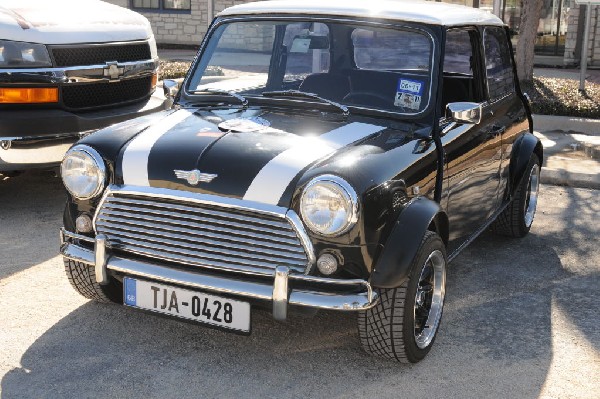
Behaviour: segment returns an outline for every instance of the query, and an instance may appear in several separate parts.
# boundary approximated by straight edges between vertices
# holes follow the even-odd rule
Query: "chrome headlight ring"
[[[333,175],[321,175],[311,180],[305,187],[301,196],[300,205],[300,213],[304,222],[311,231],[320,235],[330,237],[338,236],[348,231],[358,221],[359,205],[357,194],[350,184],[340,177]]]
[[[71,195],[78,199],[83,200],[91,199],[99,196],[103,191],[106,186],[107,178],[106,167],[104,161],[98,152],[94,149],[86,145],[74,145],[65,155],[61,164],[61,176],[65,187]]]

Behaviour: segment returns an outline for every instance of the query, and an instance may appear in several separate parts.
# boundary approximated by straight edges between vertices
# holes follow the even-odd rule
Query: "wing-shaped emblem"
[[[206,183],[210,182],[217,177],[217,174],[213,174],[203,173],[197,169],[188,171],[182,170],[173,170],[177,178],[186,180],[190,185],[196,185],[200,182],[206,182]]]

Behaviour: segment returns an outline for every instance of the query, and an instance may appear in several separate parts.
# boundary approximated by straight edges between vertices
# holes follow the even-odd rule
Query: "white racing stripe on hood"
[[[318,137],[301,139],[299,143],[291,148],[279,154],[263,167],[255,178],[242,199],[277,205],[286,188],[295,177],[306,167],[317,160],[331,154],[339,149],[355,142],[366,138],[386,128],[369,124],[354,122],[326,133]]]
[[[148,128],[133,139],[127,146],[123,155],[122,166],[124,184],[128,185],[149,186],[148,171],[148,158],[151,150],[158,139],[175,126],[193,114],[193,110],[180,109],[169,115]]]

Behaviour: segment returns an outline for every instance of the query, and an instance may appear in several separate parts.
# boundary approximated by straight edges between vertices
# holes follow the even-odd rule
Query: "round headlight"
[[[103,160],[97,152],[88,146],[78,145],[69,150],[62,161],[61,168],[61,174],[63,182],[67,190],[75,197],[82,200],[92,198],[98,196],[104,188],[106,180],[106,173]]]
[[[309,229],[316,233],[328,236],[333,236],[341,234],[345,232],[356,222],[358,213],[358,203],[356,194],[353,188],[344,180],[336,176],[328,175],[323,175],[312,180],[305,188],[300,201],[300,209],[303,220]]]

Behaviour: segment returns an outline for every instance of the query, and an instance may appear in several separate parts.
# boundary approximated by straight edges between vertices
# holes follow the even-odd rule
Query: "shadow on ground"
[[[59,178],[49,171],[31,171],[15,177],[10,178],[0,175],[0,279],[4,278],[54,257],[58,252],[58,232],[62,224],[62,214],[66,198],[65,190]]]
[[[590,255],[589,238],[597,236],[598,227],[573,217],[577,210],[569,208],[551,220],[553,225],[542,231],[535,229],[523,240],[504,239],[487,232],[454,261],[449,271],[447,303],[439,337],[429,357],[417,365],[401,365],[367,356],[359,349],[354,315],[323,312],[313,318],[294,316],[286,324],[274,322],[267,312],[253,312],[253,335],[246,337],[146,314],[119,306],[88,303],[69,314],[42,335],[23,355],[20,366],[6,374],[0,383],[5,398],[22,397],[244,397],[439,397],[454,398],[477,397],[505,397],[538,398],[546,380],[553,355],[551,308],[557,304],[570,319],[570,326],[600,350],[600,333],[597,327],[597,305],[600,301],[598,270],[580,264]],[[586,205],[594,212],[593,198],[578,198],[572,190],[570,200],[579,208]],[[561,223],[574,231],[564,230]]]

